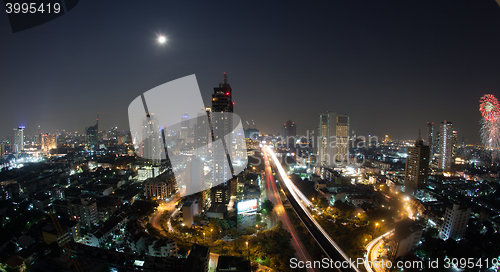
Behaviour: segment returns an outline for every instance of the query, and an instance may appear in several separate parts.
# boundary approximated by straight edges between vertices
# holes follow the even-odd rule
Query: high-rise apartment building
[[[471,208],[467,207],[462,207],[458,204],[453,204],[453,206],[446,209],[446,211],[443,224],[440,229],[440,237],[444,240],[451,238],[456,240],[464,237],[467,227],[468,221],[470,217]]]
[[[452,134],[452,159],[455,159],[457,155],[458,143],[458,135],[457,131],[453,131]]]
[[[70,215],[70,219],[78,221],[82,224],[86,226],[97,225],[98,221],[97,222],[98,216],[97,205],[95,200],[88,197],[84,197],[80,199],[75,199],[69,203],[68,207],[68,211]]]
[[[337,153],[337,163],[340,163],[342,165],[349,165],[349,116],[344,114],[336,114],[336,139],[338,148]]]
[[[405,176],[404,182],[405,188],[405,192],[412,195],[416,196],[419,191],[424,188],[425,184],[427,180],[429,168],[430,148],[428,145],[424,145],[423,140],[419,139],[415,141],[415,146],[408,147],[407,152]]]
[[[453,128],[452,123],[445,120],[441,123],[440,127],[439,144],[439,153],[438,168],[443,171],[447,171],[450,170],[452,163],[453,139]]]
[[[96,124],[93,126],[91,126],[86,129],[87,137],[87,151],[92,152],[94,152],[99,149],[99,142],[98,129],[98,125],[99,117],[97,117]]]
[[[160,161],[165,155],[165,150],[162,143],[164,141],[161,139],[159,122],[156,116],[152,112],[142,120],[142,132],[139,150],[140,157],[151,160],[152,165],[159,165]]]
[[[330,112],[319,115],[319,121],[314,142],[317,146],[318,164],[322,166],[331,166],[344,165],[348,164],[349,152],[349,116]]]
[[[14,137],[13,150],[12,148],[13,153],[19,153],[23,152],[24,148],[24,132],[25,126],[21,126],[16,129],[14,129]]]
[[[196,123],[194,129],[194,155],[198,157],[204,161],[208,161],[208,145],[211,141],[211,132],[209,128],[209,118],[208,118],[211,108],[206,108],[206,109],[198,113],[198,118],[196,119]]]
[[[189,113],[184,113],[181,117],[181,126],[180,135],[182,139],[187,140],[189,131],[189,120],[190,118]]]
[[[427,144],[428,144],[430,148],[430,151],[431,157],[434,153],[434,122],[427,122]]]

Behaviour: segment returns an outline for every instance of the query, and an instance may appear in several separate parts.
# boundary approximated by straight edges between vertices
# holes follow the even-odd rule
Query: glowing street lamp
[[[249,260],[249,254],[248,241],[246,241],[247,253],[247,257]]]

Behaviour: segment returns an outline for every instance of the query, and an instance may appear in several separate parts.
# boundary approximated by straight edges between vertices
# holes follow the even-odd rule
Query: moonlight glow
[[[158,37],[158,42],[161,44],[165,44],[167,39],[166,38],[165,36],[161,35]]]

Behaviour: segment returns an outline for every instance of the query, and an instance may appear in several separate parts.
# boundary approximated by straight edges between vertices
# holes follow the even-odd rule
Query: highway
[[[269,146],[264,146],[263,149],[265,156],[269,155],[275,167],[282,188],[293,209],[294,209],[300,219],[313,237],[320,246],[324,252],[332,261],[337,262],[337,261],[351,264],[356,261],[349,258],[345,253],[328,234],[316,220],[311,213],[308,207],[312,207],[312,203],[300,191],[289,178],[273,151]],[[361,272],[358,267],[351,265],[347,265],[347,267],[339,268],[338,271]]]
[[[271,167],[266,153],[264,151],[265,169],[265,176],[267,191],[267,195],[269,199],[274,205],[273,211],[277,214],[278,219],[282,221],[283,225],[283,228],[287,230],[291,234],[292,238],[292,245],[295,250],[296,258],[300,261],[312,261],[312,260],[307,250],[301,241],[294,227],[291,223],[286,213],[283,205],[279,195],[279,191],[276,186],[276,183],[273,177]],[[311,272],[316,271],[315,269],[310,268],[306,270]]]

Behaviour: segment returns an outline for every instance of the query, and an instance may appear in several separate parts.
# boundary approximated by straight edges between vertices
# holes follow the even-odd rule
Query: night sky
[[[0,88],[2,96],[0,110],[0,138],[13,134],[12,129],[24,123],[27,135],[35,133],[39,124],[44,132],[55,133],[56,129],[82,133],[86,127],[95,124],[96,113],[100,111],[100,130],[115,126],[128,131],[127,109],[130,102],[140,94],[158,85],[195,73],[206,105],[210,106],[211,95],[226,71],[233,91],[236,112],[244,120],[253,120],[262,133],[279,133],[281,125],[288,119],[296,122],[299,134],[316,126],[318,114],[327,110],[351,115],[351,129],[359,135],[375,135],[403,139],[416,139],[420,127],[424,136],[426,122],[452,121],[459,135],[472,143],[479,142],[479,97],[488,92],[500,97],[500,9],[494,1],[367,1],[321,1],[307,2],[249,1],[225,2],[207,1],[185,4],[180,1],[94,1],[84,0],[64,16],[37,27],[13,34],[6,14],[0,15]],[[163,47],[155,41],[158,33],[166,35],[169,41]],[[173,98],[167,103],[181,103]]]

